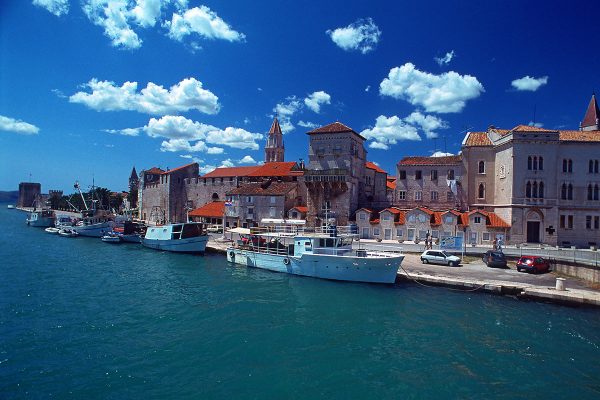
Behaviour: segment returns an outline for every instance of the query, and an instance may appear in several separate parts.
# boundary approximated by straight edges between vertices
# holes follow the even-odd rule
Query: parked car
[[[507,268],[507,263],[506,258],[503,252],[491,250],[488,250],[482,257],[483,261],[488,267]]]
[[[208,225],[206,229],[208,233],[222,233],[222,226],[220,225]]]
[[[523,271],[535,273],[542,272],[547,272],[550,268],[550,262],[542,257],[536,256],[522,256],[518,261],[516,265],[517,269],[519,272]]]
[[[422,263],[426,264],[429,263],[446,265],[451,266],[459,266],[461,261],[460,257],[455,256],[445,251],[431,250],[427,250],[422,253],[421,258]]]

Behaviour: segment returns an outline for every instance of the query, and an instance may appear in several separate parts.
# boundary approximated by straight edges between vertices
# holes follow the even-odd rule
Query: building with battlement
[[[19,195],[17,205],[17,207],[34,207],[36,202],[40,200],[41,194],[41,184],[32,182],[20,182],[19,185]]]

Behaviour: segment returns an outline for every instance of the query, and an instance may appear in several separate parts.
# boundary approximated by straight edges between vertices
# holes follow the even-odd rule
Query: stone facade
[[[284,162],[284,157],[285,149],[283,139],[283,135],[277,118],[275,118],[269,131],[267,138],[267,142],[265,146],[265,163],[272,162]]]
[[[19,185],[19,195],[17,205],[17,207],[34,207],[34,203],[40,198],[41,194],[41,183],[25,182],[21,182]]]

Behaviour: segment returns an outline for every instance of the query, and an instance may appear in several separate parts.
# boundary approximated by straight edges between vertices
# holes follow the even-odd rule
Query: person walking
[[[498,251],[502,252],[503,240],[502,238],[499,238],[497,243]]]
[[[494,238],[493,243],[493,250],[496,251],[498,247],[497,247],[498,245],[497,238]]]

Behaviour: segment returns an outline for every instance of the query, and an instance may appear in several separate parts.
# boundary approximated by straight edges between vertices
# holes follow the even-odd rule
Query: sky
[[[308,158],[308,130],[340,120],[366,138],[367,158],[394,175],[396,162],[406,156],[458,153],[466,131],[482,131],[491,125],[508,129],[520,124],[534,124],[551,129],[577,129],[593,92],[600,90],[600,58],[597,17],[600,12],[598,1],[377,1],[309,1],[77,0],[5,0],[0,3],[0,190],[16,190],[20,181],[42,182],[42,190],[60,189],[70,194],[75,180],[86,186],[94,184],[116,190],[126,190],[131,169],[172,168],[197,161],[203,174],[218,166],[252,165],[264,161],[265,136],[276,114],[282,124],[288,162]]]

